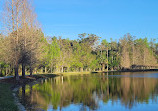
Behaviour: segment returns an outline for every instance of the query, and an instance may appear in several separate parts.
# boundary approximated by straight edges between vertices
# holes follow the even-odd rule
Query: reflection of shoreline
[[[37,84],[31,87],[26,87],[25,91],[27,98],[32,98],[27,100],[26,102],[31,104],[37,105],[41,108],[47,109],[51,103],[53,107],[56,110],[59,106],[61,110],[64,107],[68,106],[72,103],[77,104],[81,103],[84,105],[82,106],[87,106],[91,109],[97,109],[98,105],[96,101],[96,97],[101,100],[103,100],[106,104],[110,99],[114,102],[118,100],[122,103],[123,106],[130,108],[134,107],[135,104],[146,102],[147,104],[149,99],[153,99],[156,95],[153,95],[158,93],[158,92],[154,90],[157,89],[158,85],[158,81],[157,79],[149,78],[139,78],[125,77],[121,78],[109,77],[109,79],[106,75],[102,74],[98,77],[95,77],[95,75],[91,75],[90,77],[80,76],[65,76],[67,77],[60,76],[50,79],[43,81],[43,85],[41,84]],[[95,97],[94,99],[94,95],[95,93]],[[27,93],[30,92],[32,93]]]

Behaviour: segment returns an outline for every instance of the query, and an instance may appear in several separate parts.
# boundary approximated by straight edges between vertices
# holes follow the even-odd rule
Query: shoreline
[[[42,79],[46,79],[50,77],[55,77],[59,75],[53,74],[44,74],[40,75],[34,75],[30,77],[31,76],[27,76],[24,78],[23,79],[20,75],[20,79],[17,83],[14,77],[2,77],[0,80],[0,102],[1,100],[0,110],[15,111],[19,110],[20,111],[26,111],[24,106],[19,102],[19,99],[16,94],[16,91],[25,84],[29,84],[37,82]]]
[[[49,73],[43,74],[45,73],[39,74],[33,74],[33,76],[31,77],[30,75],[26,75],[25,78],[25,79],[29,77],[31,78],[33,78],[37,80],[39,78],[43,78],[52,77],[59,76],[74,75],[80,75],[84,74],[82,75],[86,74],[99,73],[104,73],[119,72],[141,72],[148,71],[146,72],[151,71],[158,71],[158,69],[128,69],[124,70],[115,70],[111,71],[113,70],[105,71],[90,71],[76,72],[67,72],[59,73],[61,72],[57,73]],[[13,80],[14,76],[3,76],[5,77],[0,77],[0,82],[3,82],[4,81],[12,78]],[[20,80],[22,77],[23,76],[19,76]],[[24,80],[23,78],[22,80]]]

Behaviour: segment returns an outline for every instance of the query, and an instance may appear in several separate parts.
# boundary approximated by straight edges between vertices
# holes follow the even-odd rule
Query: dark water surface
[[[42,80],[42,81],[34,85],[26,85],[19,89],[18,93],[21,103],[25,106],[28,111],[32,110],[33,111],[38,111],[42,110],[51,111],[55,110],[70,111],[87,111],[91,110],[104,111],[158,111],[158,72],[135,72],[131,73],[127,72],[121,72],[117,73],[109,73],[109,76],[105,73],[85,75],[79,75],[50,78],[46,80]]]

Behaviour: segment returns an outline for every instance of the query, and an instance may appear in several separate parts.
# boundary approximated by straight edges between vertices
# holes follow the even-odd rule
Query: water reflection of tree
[[[71,103],[78,104],[83,104],[82,108],[86,107],[86,106],[90,108],[91,109],[96,109],[99,107],[99,103],[97,99],[102,100],[106,103],[110,100],[109,99],[113,102],[117,101],[115,100],[120,100],[122,104],[131,109],[133,105],[144,102],[148,103],[150,97],[154,99],[154,94],[156,90],[158,87],[158,81],[157,79],[147,78],[134,78],[124,77],[120,78],[112,77],[106,78],[106,76],[101,74],[98,78],[94,75],[87,77],[82,77],[78,76],[72,77],[70,76],[62,78],[63,77],[58,77],[50,79],[43,81],[43,85],[41,84],[37,84],[33,86],[26,87],[26,86],[21,89],[24,90],[21,95],[23,100],[27,103],[27,107],[42,108],[47,111],[49,105],[51,104],[55,110],[59,107],[61,109],[66,106],[70,105]]]

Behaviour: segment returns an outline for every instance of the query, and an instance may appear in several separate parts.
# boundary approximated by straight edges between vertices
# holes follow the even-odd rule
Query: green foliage
[[[52,38],[52,42],[53,43],[49,44],[49,49],[47,57],[48,55],[48,62],[51,66],[51,67],[56,64],[57,60],[60,55],[60,48],[57,42],[57,40],[54,36],[54,38]]]

